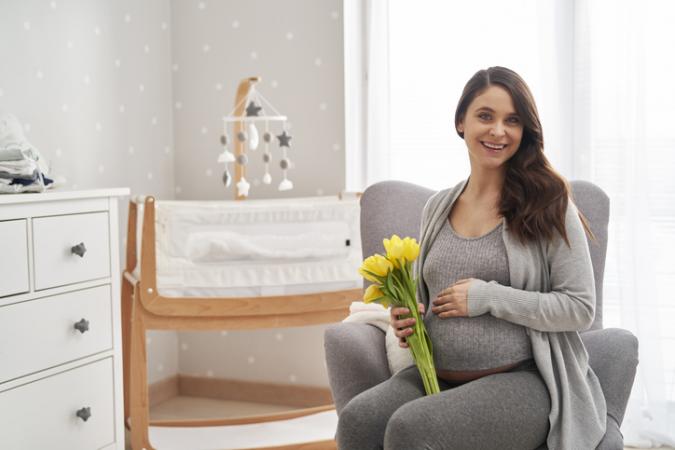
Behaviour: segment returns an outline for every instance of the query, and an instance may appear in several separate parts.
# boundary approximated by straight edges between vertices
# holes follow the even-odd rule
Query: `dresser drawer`
[[[0,421],[2,428],[0,435],[0,448],[9,449],[92,450],[101,448],[115,442],[115,409],[113,391],[113,370],[112,357],[61,373],[0,393]],[[76,415],[84,408],[89,408],[90,416],[86,421]]]
[[[0,247],[1,251],[0,260],[0,297],[27,292],[29,291],[27,232],[27,220],[22,220],[0,221]]]
[[[35,265],[35,289],[37,290],[80,282],[110,276],[110,257],[108,219],[108,212],[79,214],[33,218],[33,250]]]
[[[0,383],[112,348],[111,290],[109,285],[67,293],[0,307],[0,329],[4,338],[0,340]],[[75,328],[76,323],[84,333]],[[82,319],[88,322],[86,328]]]

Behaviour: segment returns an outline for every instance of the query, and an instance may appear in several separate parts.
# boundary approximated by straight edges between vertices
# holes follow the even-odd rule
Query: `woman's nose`
[[[502,124],[498,123],[491,128],[490,133],[491,135],[496,136],[500,136],[504,135],[504,128]]]

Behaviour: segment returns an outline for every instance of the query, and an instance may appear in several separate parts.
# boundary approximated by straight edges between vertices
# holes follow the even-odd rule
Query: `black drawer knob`
[[[75,254],[81,257],[83,257],[87,250],[84,243],[82,242],[72,247],[71,248],[71,253]]]
[[[82,333],[82,334],[89,330],[89,321],[87,321],[84,318],[74,324],[74,328]]]
[[[82,420],[86,422],[91,416],[91,408],[89,407],[84,407],[82,408],[76,412],[77,417],[81,418]]]

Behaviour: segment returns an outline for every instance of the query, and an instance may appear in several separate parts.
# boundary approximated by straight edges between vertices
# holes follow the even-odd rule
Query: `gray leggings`
[[[402,370],[387,380],[361,393],[348,402],[340,414],[335,438],[340,450],[359,450],[384,449],[388,450],[515,449],[520,450],[535,449],[545,443],[549,429],[550,400],[548,391],[532,359],[508,371],[483,377],[467,383],[449,383],[439,378],[441,393],[431,396],[425,396],[422,380],[415,365]]]

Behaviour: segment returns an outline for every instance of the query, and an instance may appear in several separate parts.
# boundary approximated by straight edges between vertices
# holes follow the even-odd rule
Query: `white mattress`
[[[326,196],[305,198],[233,201],[156,201],[156,241],[158,289],[164,296],[257,296],[299,294],[362,287],[362,281],[357,271],[361,262],[360,219],[359,203],[357,198],[340,199]],[[142,217],[143,207],[139,204],[138,249],[140,256]]]

